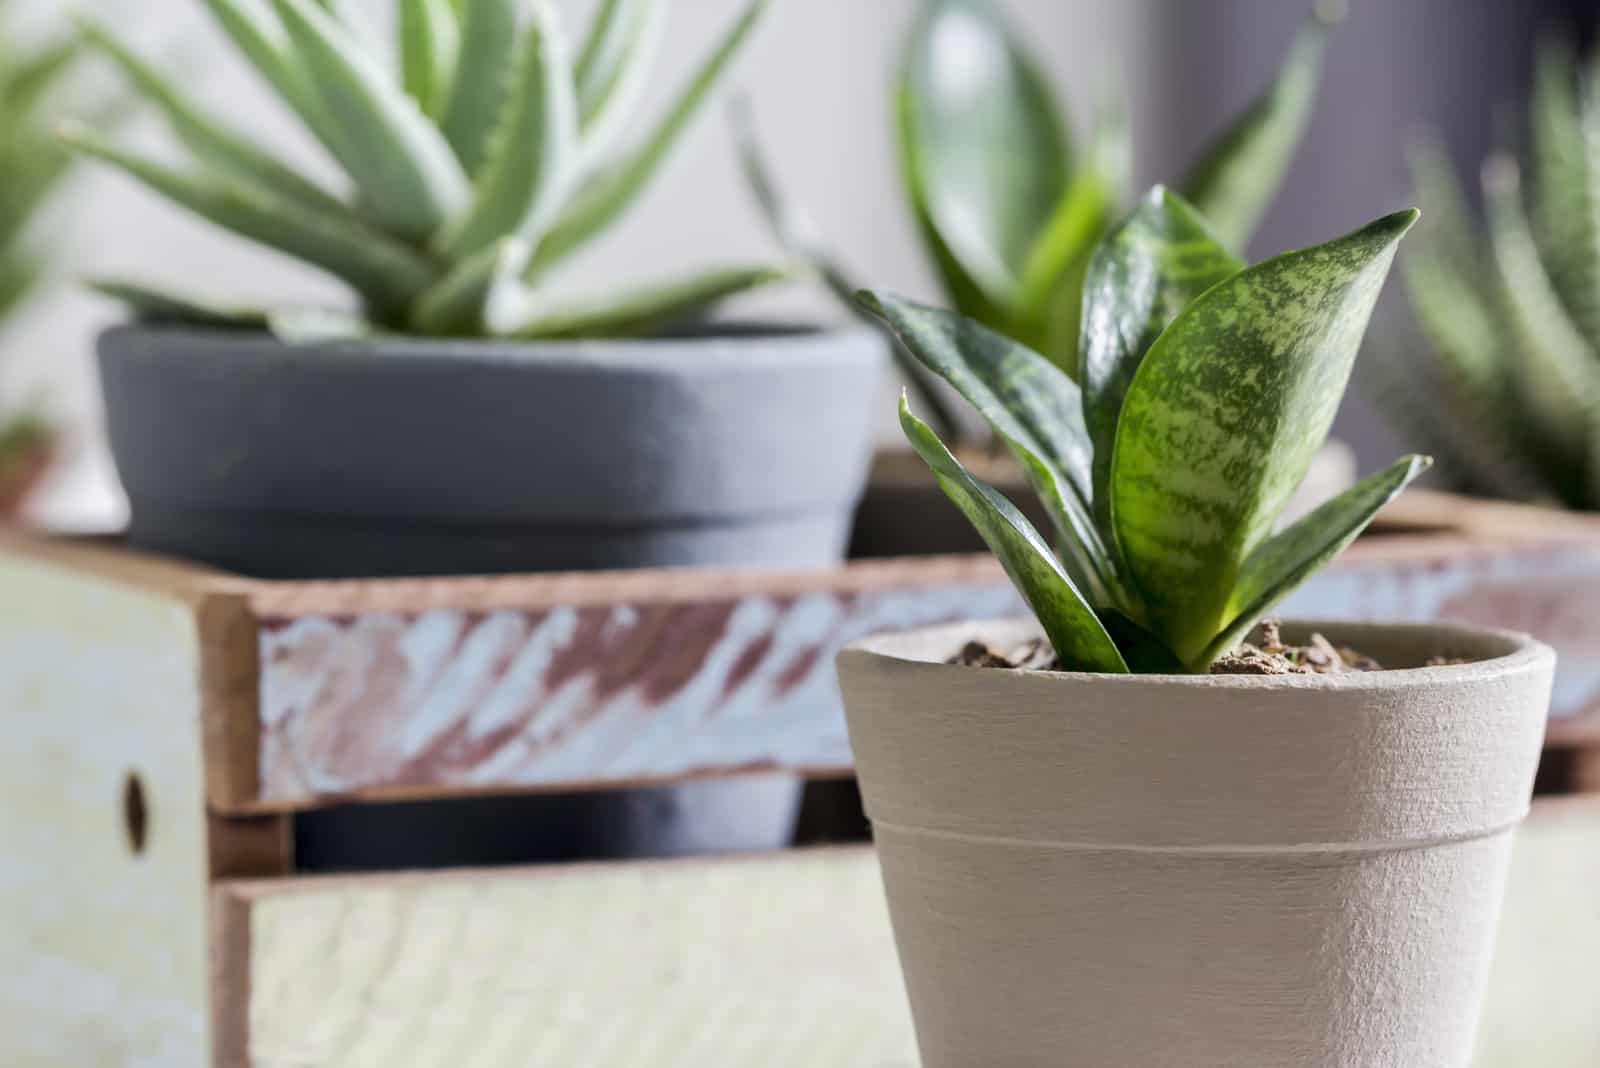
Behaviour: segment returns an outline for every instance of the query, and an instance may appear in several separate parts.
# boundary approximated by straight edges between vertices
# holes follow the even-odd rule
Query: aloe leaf
[[[1214,660],[1232,650],[1273,606],[1347,547],[1394,497],[1431,466],[1431,458],[1410,455],[1339,494],[1262,544],[1245,562],[1228,604],[1232,620],[1190,666],[1197,671],[1204,671]]]
[[[520,36],[522,0],[456,0],[460,15],[460,43],[454,79],[445,103],[442,128],[460,163],[469,174],[477,174],[510,89]]]
[[[664,0],[604,0],[585,40],[574,72],[586,152],[591,159],[608,151],[617,134],[629,118],[646,85],[665,21],[666,5]]]
[[[864,292],[857,296],[862,305],[886,322],[907,350],[969,401],[1011,447],[1060,528],[1064,552],[1075,579],[1085,585],[1097,604],[1118,604],[1114,566],[1094,528],[1090,506],[1090,441],[1083,423],[1081,396],[1077,386],[1046,358],[968,318],[885,294]]]
[[[177,323],[186,325],[230,329],[265,329],[271,314],[263,309],[233,306],[173,293],[130,280],[97,277],[88,281],[89,288],[128,307],[140,320],[159,323]]]
[[[427,116],[437,118],[441,115],[454,75],[460,32],[452,0],[400,0],[398,15],[399,50],[404,88]]]
[[[18,116],[31,112],[62,80],[73,68],[81,53],[82,42],[76,37],[66,37],[42,47],[8,66],[0,75],[0,94],[4,98],[7,111]]]
[[[1536,63],[1531,109],[1532,184],[1535,236],[1551,281],[1571,319],[1588,338],[1600,343],[1600,128],[1600,119],[1594,99],[1581,100],[1577,67],[1568,44],[1548,42],[1540,50]]]
[[[335,215],[346,212],[344,204],[315,183],[283,164],[242,135],[212,118],[184,91],[99,25],[84,18],[77,23],[82,37],[115,63],[145,98],[161,110],[180,139],[196,157],[215,170],[255,182],[288,199]]]
[[[1512,158],[1494,157],[1485,165],[1484,186],[1491,245],[1501,284],[1501,298],[1511,336],[1521,356],[1514,369],[1520,396],[1535,415],[1537,436],[1549,454],[1547,467],[1562,473],[1562,494],[1574,500],[1582,500],[1591,419],[1596,409],[1595,355],[1565,311],[1542,264],[1523,209],[1518,168]]]
[[[290,345],[308,345],[367,338],[377,333],[374,325],[363,317],[332,309],[316,307],[291,307],[269,311],[265,327],[279,340]]]
[[[340,160],[351,175],[374,219],[390,232],[414,240],[425,239],[463,207],[469,196],[468,180],[443,137],[365,49],[334,18],[311,0],[272,0],[300,58],[312,77],[321,103],[339,134],[344,153]]]
[[[1035,614],[1066,670],[1127,673],[1127,664],[1101,622],[1051,552],[1047,544],[1017,508],[1002,495],[969,474],[926,424],[913,415],[903,395],[900,404],[900,421],[907,439],[929,466],[941,488],[966,517],[998,559],[1015,586]]]
[[[1331,23],[1319,15],[1297,35],[1275,80],[1232,125],[1225,130],[1180,183],[1185,196],[1209,222],[1228,247],[1244,248],[1281,183],[1308,124],[1320,78],[1324,50]]]
[[[342,159],[344,154],[342,139],[320,103],[309,76],[274,27],[265,21],[254,8],[237,0],[206,0],[215,20],[267,83],[291,108],[311,132],[336,159]]]
[[[649,336],[702,317],[723,301],[739,294],[794,277],[795,271],[789,266],[757,265],[723,268],[686,279],[646,287],[598,302],[546,309],[518,323],[491,324],[494,333],[528,339],[588,338],[592,337],[619,338]]]
[[[615,166],[595,179],[540,243],[527,272],[530,278],[587,244],[617,220],[637,199],[752,32],[769,5],[769,0],[752,0],[694,74],[650,135]]]
[[[1109,543],[1115,539],[1110,514],[1112,457],[1123,400],[1142,360],[1157,338],[1194,298],[1247,266],[1221,243],[1207,223],[1181,198],[1158,185],[1098,247],[1088,265],[1082,298],[1083,322],[1079,351],[1079,381],[1083,397],[1083,415],[1094,456],[1091,482],[1096,524]]]
[[[1423,207],[1424,215],[1409,246],[1408,259],[1421,247],[1444,258],[1466,283],[1470,284],[1481,298],[1486,295],[1485,278],[1487,267],[1483,242],[1465,194],[1443,145],[1431,140],[1422,140],[1410,146],[1407,153],[1417,202]]]
[[[810,266],[833,295],[852,313],[873,327],[883,331],[885,325],[857,302],[856,295],[862,289],[823,243],[811,221],[782,192],[759,142],[748,99],[740,94],[730,105],[729,114],[743,176],[774,238],[787,254]],[[954,440],[960,436],[960,424],[931,381],[927,369],[899,343],[891,331],[885,331],[891,340],[890,351],[903,378],[921,406],[930,413],[932,426],[941,436]]]
[[[1191,302],[1150,346],[1124,396],[1111,471],[1112,520],[1127,568],[1144,599],[1151,628],[1184,662],[1192,662],[1228,620],[1229,597],[1242,564],[1268,534],[1290,495],[1303,479],[1333,420],[1366,326],[1400,240],[1419,214],[1413,210],[1390,215],[1333,242],[1270,259],[1220,282]]]
[[[476,185],[471,207],[459,224],[447,231],[443,243],[447,256],[460,260],[510,233],[537,242],[557,209],[575,171],[578,142],[578,112],[566,39],[549,4],[541,3],[534,6],[535,18],[523,35],[524,55],[502,125],[496,134]]]
[[[530,245],[523,239],[511,236],[466,258],[437,283],[418,297],[409,316],[408,325],[414,331],[425,336],[476,336],[491,331],[492,309],[498,293],[507,285],[516,282],[530,252]]]
[[[433,282],[434,267],[417,253],[353,219],[328,215],[289,202],[261,188],[218,175],[184,173],[137,153],[116,147],[80,124],[68,123],[60,131],[62,138],[77,150],[117,167],[162,195],[219,226],[320,267],[347,281],[382,313],[391,313]]]
[[[900,75],[902,167],[914,200],[921,205],[941,243],[994,306],[1008,307],[1037,235],[1053,214],[1072,171],[1069,146],[1052,90],[988,0],[925,0],[908,42]]]

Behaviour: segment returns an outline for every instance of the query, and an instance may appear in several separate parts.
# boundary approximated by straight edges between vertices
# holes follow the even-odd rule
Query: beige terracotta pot
[[[1072,675],[950,666],[942,662],[973,636],[1003,644],[1034,632],[1029,625],[1002,623],[940,628],[865,641],[838,658],[850,730],[926,1068],[1300,1068],[1463,1068],[1468,1064],[1514,829],[1527,811],[1555,662],[1548,648],[1520,634],[1463,627],[1331,624],[1317,628],[1402,670],[1336,676],[1206,677]],[[1417,668],[1435,655],[1472,663]],[[1306,626],[1288,626],[1289,638],[1305,640]]]

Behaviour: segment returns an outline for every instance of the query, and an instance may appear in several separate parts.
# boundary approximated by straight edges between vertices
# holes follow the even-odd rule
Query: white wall
[[[763,137],[786,182],[864,280],[916,294],[933,292],[897,187],[889,124],[888,84],[913,0],[778,0],[731,82],[750,90]],[[240,300],[337,298],[338,290],[308,271],[201,224],[116,175],[91,167],[61,224],[71,234],[70,271],[119,274]],[[686,264],[771,256],[773,252],[738,178],[720,107],[706,113],[634,216],[580,261],[562,285],[591,291],[671,272]],[[73,526],[113,524],[123,507],[97,427],[99,415],[92,368],[92,334],[119,310],[68,285],[42,299],[6,338],[8,384],[44,387],[52,405],[75,429],[71,458],[37,502],[40,518]],[[177,54],[188,66],[187,84],[217,110],[299,157],[315,161],[317,153],[256,82],[210,25],[200,0],[103,0],[87,4],[152,51]],[[1145,5],[1101,0],[1011,0],[1007,5],[1075,104],[1089,99],[1114,57],[1137,48],[1147,18]],[[676,0],[660,65],[659,105],[743,0]],[[836,317],[828,300],[802,288],[755,299],[753,311]],[[126,132],[139,145],[165,149],[169,144],[158,124],[146,120]],[[571,25],[582,25],[589,0],[560,0]],[[357,10],[383,12],[387,0],[356,0]]]

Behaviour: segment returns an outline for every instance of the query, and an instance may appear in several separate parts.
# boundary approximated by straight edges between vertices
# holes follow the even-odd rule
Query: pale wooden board
[[[1474,1068],[1593,1068],[1600,1063],[1600,801],[1584,798],[1538,802],[1528,823],[1518,833],[1500,932]]]
[[[200,715],[200,650],[192,605],[182,597],[105,580],[85,572],[0,553],[0,963],[0,1060],[9,1068],[59,1068],[63,1065],[164,1066],[204,1064],[208,1053],[206,895],[207,859]],[[146,853],[132,856],[123,824],[123,790],[128,773],[138,773],[149,804]]]
[[[233,1040],[247,1042],[250,1068],[523,1068],[530,1065],[582,1068],[914,1068],[915,1049],[873,855],[866,849],[787,853],[762,858],[222,885],[218,908],[245,932],[231,944],[248,955],[247,1031]],[[223,1024],[238,1033],[247,1022],[236,1018]]]

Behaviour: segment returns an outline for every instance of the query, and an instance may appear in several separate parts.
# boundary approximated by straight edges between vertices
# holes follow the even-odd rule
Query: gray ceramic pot
[[[268,578],[340,578],[706,565],[813,566],[839,561],[865,477],[884,348],[874,331],[732,327],[645,341],[513,343],[395,339],[291,346],[262,334],[139,326],[112,329],[100,337],[99,358],[111,445],[131,505],[130,544]],[[298,849],[319,867],[377,868],[778,848],[791,838],[801,786],[793,777],[763,776],[643,791],[494,801],[494,815],[457,805],[358,808],[311,814],[298,821]]]
[[[644,341],[512,343],[390,339],[291,346],[262,334],[137,326],[112,329],[100,337],[99,359],[112,450],[131,505],[130,544],[262,577],[350,577],[730,564],[808,566],[838,560],[865,476],[884,343],[870,330],[755,329],[731,326],[712,333]]]

